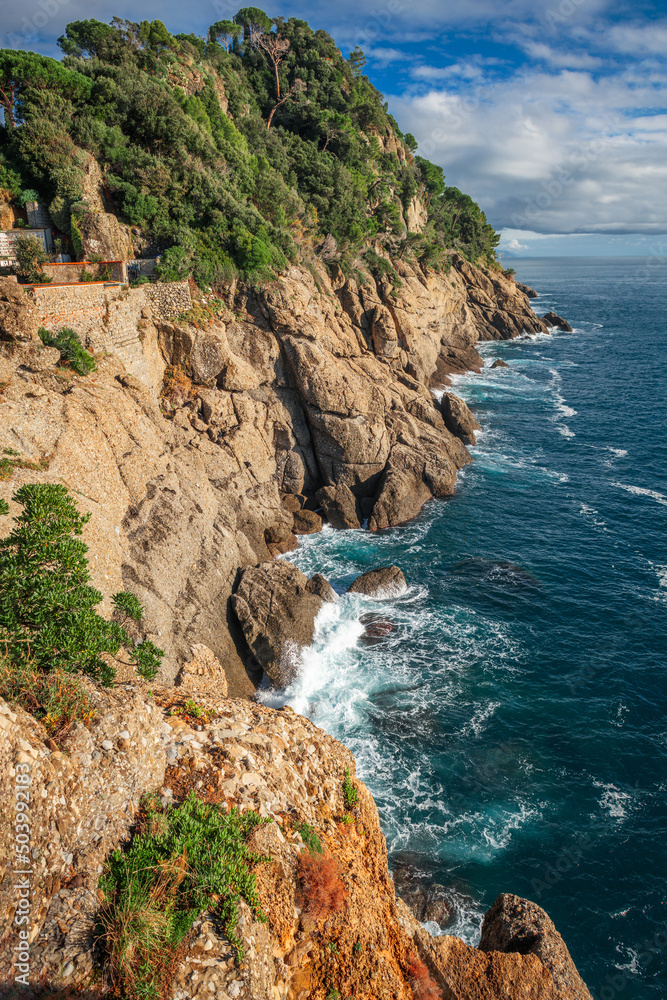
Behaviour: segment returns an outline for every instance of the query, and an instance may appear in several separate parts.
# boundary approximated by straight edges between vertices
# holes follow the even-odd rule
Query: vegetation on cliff
[[[6,659],[0,667],[0,695],[26,707],[55,731],[76,718],[85,719],[89,713],[87,699],[74,674],[84,674],[109,685],[115,676],[114,661],[121,649],[134,646],[126,624],[141,621],[143,610],[136,596],[124,591],[112,597],[117,620],[107,621],[95,611],[103,596],[90,585],[86,545],[79,537],[90,515],[82,516],[65,486],[45,483],[23,485],[11,498],[23,507],[23,512],[14,519],[14,529],[0,541],[0,648]],[[163,653],[147,639],[133,647],[132,660],[140,674],[149,679],[155,676]],[[0,516],[10,512],[4,499],[0,503]]]
[[[62,62],[26,52],[0,51],[0,100],[6,121],[0,131],[0,183],[19,197],[22,189],[37,188],[59,229],[77,245],[81,222],[88,208],[84,188],[91,155],[101,167],[106,205],[164,249],[162,276],[172,279],[193,274],[201,285],[223,284],[238,274],[253,281],[269,278],[304,251],[323,244],[321,255],[348,268],[369,246],[395,257],[408,255],[439,269],[453,249],[472,261],[492,263],[498,238],[477,205],[455,188],[446,186],[442,169],[417,155],[415,138],[401,132],[381,94],[362,73],[364,58],[359,49],[345,59],[330,36],[297,18],[271,18],[256,8],[243,8],[233,20],[211,24],[205,35],[171,35],[160,21],[136,23],[115,18],[111,24],[90,20],[70,23],[59,42],[65,56]],[[417,197],[428,208],[417,233],[409,232]]]

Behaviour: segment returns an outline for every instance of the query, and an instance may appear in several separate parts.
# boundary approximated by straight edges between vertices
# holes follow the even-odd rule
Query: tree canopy
[[[446,184],[442,168],[418,156],[415,136],[401,133],[381,94],[362,71],[366,59],[359,47],[345,59],[329,34],[298,18],[272,18],[259,8],[249,7],[210,25],[202,35],[172,35],[162,21],[82,20],[69,23],[58,42],[65,57],[60,61],[28,52],[0,50],[0,101],[6,124],[0,128],[0,181],[14,193],[33,187],[48,205],[53,220],[76,251],[80,221],[85,213],[84,182],[91,156],[101,168],[107,205],[165,251],[164,274],[193,275],[203,287],[226,283],[236,274],[253,281],[269,279],[306,248],[326,243],[341,267],[348,268],[370,248],[390,256],[416,252],[424,265],[441,267],[451,252],[493,263],[497,238],[477,204]],[[429,219],[419,241],[407,241],[407,209],[416,194],[427,204]]]

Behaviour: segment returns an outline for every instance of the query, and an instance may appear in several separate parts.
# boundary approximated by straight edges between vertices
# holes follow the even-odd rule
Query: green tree
[[[75,99],[84,100],[90,93],[91,81],[81,74],[68,69],[56,60],[30,52],[1,49],[0,54],[0,106],[4,109],[6,121],[13,130],[21,121],[21,103],[30,91],[54,91],[69,100]]]
[[[111,599],[121,621],[107,621],[94,610],[102,599],[102,594],[89,585],[87,547],[79,537],[90,515],[82,516],[65,486],[58,484],[27,484],[16,491],[12,499],[23,506],[23,512],[14,519],[14,528],[8,536],[0,540],[0,647],[4,647],[8,660],[18,669],[32,663],[45,673],[60,670],[66,673],[82,672],[107,684],[112,682],[116,670],[102,655],[115,658],[122,646],[131,647],[132,643],[124,626],[130,618],[138,622],[142,616],[142,607],[134,595],[122,591]],[[134,663],[142,677],[153,678],[164,653],[148,640],[134,647]],[[5,503],[0,513],[7,514]]]
[[[155,20],[151,22],[144,20],[140,23],[139,30],[139,37],[142,43],[152,52],[156,55],[168,48],[172,48],[176,46],[175,40],[161,20]]]
[[[358,78],[361,74],[363,69],[366,64],[366,58],[362,50],[358,45],[349,55],[348,61],[354,76]]]
[[[242,25],[237,24],[230,20],[221,20],[211,25],[208,32],[209,41],[213,43],[218,43],[222,40],[225,48],[229,51],[232,47],[234,42],[243,31]]]
[[[409,132],[405,134],[405,143],[411,153],[415,153],[418,147],[418,143],[416,138]]]
[[[95,57],[101,60],[113,63],[119,61],[121,56],[127,51],[127,44],[120,32],[113,26],[94,19],[71,22],[66,27],[65,34],[58,38],[57,43],[63,52],[68,55],[80,58],[90,58]]]
[[[16,255],[18,275],[27,282],[40,282],[42,274],[42,266],[48,259],[42,242],[34,236],[22,236],[16,238],[13,243],[14,250]]]
[[[247,7],[239,10],[233,19],[235,23],[243,28],[244,32],[244,41],[250,46],[254,46],[255,36],[261,33],[266,33],[270,32],[273,25],[272,19],[263,11],[256,7]]]

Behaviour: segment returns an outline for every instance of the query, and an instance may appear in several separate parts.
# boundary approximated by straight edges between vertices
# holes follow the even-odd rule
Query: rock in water
[[[517,281],[515,286],[524,294],[530,299],[534,299],[538,297],[538,293],[530,287],[522,283]]]
[[[442,398],[441,405],[442,415],[447,429],[466,444],[475,444],[476,440],[475,431],[481,429],[480,425],[467,405],[462,399],[450,393],[445,393]]]
[[[393,632],[395,629],[394,623],[387,617],[372,613],[361,615],[360,621],[364,626],[365,632],[360,638],[360,642],[364,645],[374,645],[380,642]]]
[[[376,569],[365,573],[358,577],[348,588],[348,593],[357,593],[376,598],[389,598],[403,595],[407,590],[407,582],[402,571],[397,566],[390,566]]]
[[[501,359],[496,359],[491,366],[492,369],[503,368],[507,368],[509,367],[507,363]]]
[[[331,603],[337,603],[338,597],[331,584],[327,581],[325,577],[318,573],[308,580],[307,589],[310,593],[316,595],[326,602]]]
[[[316,494],[316,499],[320,504],[328,521],[334,528],[341,529],[349,528],[358,529],[361,525],[357,512],[354,494],[346,484],[341,483],[335,486],[322,487]]]
[[[560,330],[566,332],[573,332],[571,327],[567,321],[554,312],[550,311],[542,317],[542,321],[549,327],[556,327]]]
[[[592,1000],[591,995],[579,974],[564,942],[547,913],[534,903],[511,894],[501,894],[484,917],[479,949],[486,952],[519,953],[523,955],[534,954],[551,974],[561,1000]]]
[[[238,619],[248,646],[265,672],[278,687],[285,687],[293,680],[298,669],[300,649],[312,644],[315,619],[323,603],[322,597],[313,592],[305,575],[293,565],[283,560],[242,569],[236,590],[231,599],[232,607]]]
[[[322,518],[316,513],[307,509],[303,509],[294,512],[293,532],[297,535],[304,535],[316,533],[322,530]]]

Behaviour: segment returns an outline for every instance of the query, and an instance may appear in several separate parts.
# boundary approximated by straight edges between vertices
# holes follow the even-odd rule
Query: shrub
[[[15,239],[13,245],[17,262],[17,271],[20,278],[29,283],[42,281],[42,265],[47,262],[47,256],[42,243],[34,236],[22,236]]]
[[[343,784],[343,792],[345,803],[348,809],[351,810],[355,808],[358,800],[358,792],[351,779],[349,769],[346,767]]]
[[[246,839],[256,826],[268,822],[251,810],[240,814],[236,808],[227,813],[218,805],[206,805],[191,794],[181,806],[160,813],[154,803],[149,803],[144,825],[146,832],[136,836],[126,853],[118,850],[112,855],[100,880],[105,899],[98,918],[97,936],[105,948],[112,975],[123,996],[131,999],[163,994],[166,983],[161,981],[178,946],[202,911],[213,909],[222,922],[226,935],[235,947],[239,961],[243,956],[240,940],[235,930],[238,918],[238,900],[244,899],[259,920],[264,922],[251,865],[268,859],[254,853],[247,846]]]
[[[39,202],[39,196],[38,192],[34,189],[29,188],[23,190],[18,200],[23,207],[29,202]]]
[[[312,826],[304,822],[300,822],[295,826],[295,830],[300,834],[304,843],[310,852],[314,854],[323,854],[323,849],[320,840]]]
[[[56,347],[61,352],[61,360],[69,364],[79,374],[85,376],[96,369],[94,358],[82,345],[78,334],[70,328],[63,328],[54,334],[40,327],[39,335],[44,345]]]
[[[116,658],[122,646],[130,647],[132,642],[124,627],[129,619],[140,620],[142,611],[138,598],[124,592],[114,596],[113,604],[121,621],[107,621],[94,610],[102,599],[102,594],[89,585],[87,546],[78,538],[91,515],[80,515],[65,486],[58,484],[26,484],[14,493],[13,500],[23,506],[23,512],[14,519],[14,528],[7,537],[0,539],[0,647],[15,670],[31,667],[46,674],[58,671],[69,673],[81,672],[110,685],[116,673],[108,658]],[[143,677],[151,679],[157,672],[163,653],[148,640],[134,647],[132,663]],[[7,503],[0,504],[0,514],[8,514]]]
[[[0,695],[7,703],[18,705],[30,713],[43,724],[50,737],[61,737],[76,720],[88,724],[96,714],[89,702],[87,694],[79,678],[60,670],[47,674],[40,671],[31,663],[20,663],[13,665],[7,658],[0,658]]]
[[[414,1000],[442,1000],[442,992],[431,977],[425,964],[417,954],[414,953],[409,956],[409,966],[408,973]]]
[[[330,854],[319,854],[306,850],[301,853],[299,861],[299,877],[305,912],[314,920],[323,919],[343,908],[348,892],[341,878],[342,869],[340,863]]]

